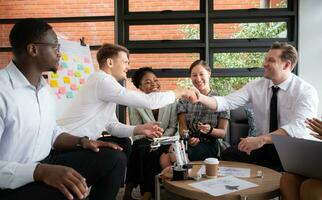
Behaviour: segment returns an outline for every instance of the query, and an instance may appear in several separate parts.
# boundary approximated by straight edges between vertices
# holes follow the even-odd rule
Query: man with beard
[[[126,164],[126,158],[120,146],[109,142],[95,141],[71,135],[67,133],[56,124],[55,102],[48,85],[42,76],[42,72],[56,70],[60,55],[57,37],[51,26],[39,19],[23,19],[14,25],[10,33],[10,40],[14,57],[7,67],[0,71],[0,199],[4,200],[13,199],[56,199],[84,199],[88,193],[88,186],[92,186],[89,199],[102,200],[114,199],[122,182]],[[52,147],[56,151],[51,151]]]

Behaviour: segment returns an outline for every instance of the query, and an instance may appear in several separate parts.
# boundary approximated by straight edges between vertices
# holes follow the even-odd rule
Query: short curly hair
[[[139,88],[140,84],[141,81],[144,75],[148,73],[153,73],[155,76],[155,74],[154,70],[150,67],[142,67],[135,71],[132,77],[132,82],[136,88]]]
[[[39,41],[44,35],[47,31],[52,29],[52,26],[51,26],[43,20],[34,18],[26,18],[18,21],[13,27],[10,33],[9,38],[12,49],[14,54],[17,55],[23,54],[25,50],[27,45],[31,43]]]

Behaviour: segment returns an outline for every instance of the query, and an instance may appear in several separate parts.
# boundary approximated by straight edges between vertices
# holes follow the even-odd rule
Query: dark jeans
[[[204,141],[200,142],[195,146],[189,146],[188,149],[188,157],[190,161],[197,161],[204,160],[209,157],[217,157],[218,151],[218,140],[211,140],[207,141]]]
[[[108,148],[101,148],[99,152],[94,152],[87,150],[59,151],[52,151],[50,155],[40,162],[42,163],[67,166],[73,168],[85,178],[88,186],[92,186],[89,198],[93,200],[114,200],[117,194],[124,177],[127,160],[125,153],[120,151],[116,151]],[[57,189],[42,182],[33,182],[15,189],[10,189],[0,190],[0,200],[18,200],[22,199],[45,200],[55,200],[66,199],[64,195]],[[100,140],[117,142],[115,140],[120,140],[126,144],[126,140],[120,139],[121,138],[116,139],[109,137]],[[123,146],[123,143],[118,145]]]
[[[232,161],[244,162],[258,165],[270,168],[279,171],[283,171],[283,167],[282,166],[278,155],[274,145],[272,144],[267,144],[262,147],[262,148],[252,151],[250,155],[247,154],[238,150],[237,146],[227,148],[224,152],[223,151],[222,158],[223,160]]]

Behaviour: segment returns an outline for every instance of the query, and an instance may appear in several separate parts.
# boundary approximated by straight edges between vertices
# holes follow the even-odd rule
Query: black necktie
[[[278,129],[277,111],[277,92],[278,92],[280,88],[276,86],[273,86],[272,89],[272,94],[273,92],[270,104],[270,132],[272,132]]]

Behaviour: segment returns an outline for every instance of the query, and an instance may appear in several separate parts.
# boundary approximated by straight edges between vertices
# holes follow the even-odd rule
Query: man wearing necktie
[[[253,163],[279,170],[283,170],[280,161],[272,141],[272,135],[282,135],[300,138],[309,138],[310,136],[304,121],[308,118],[316,117],[318,104],[318,96],[315,88],[291,72],[297,63],[297,51],[293,46],[287,43],[281,43],[277,42],[272,45],[265,58],[263,63],[264,71],[263,78],[252,81],[239,90],[234,92],[227,96],[221,97],[209,97],[199,94],[199,101],[218,112],[229,110],[233,110],[241,106],[250,105],[254,111],[256,130],[256,135],[242,138],[238,146],[226,149],[222,156],[224,160],[230,160]]]

